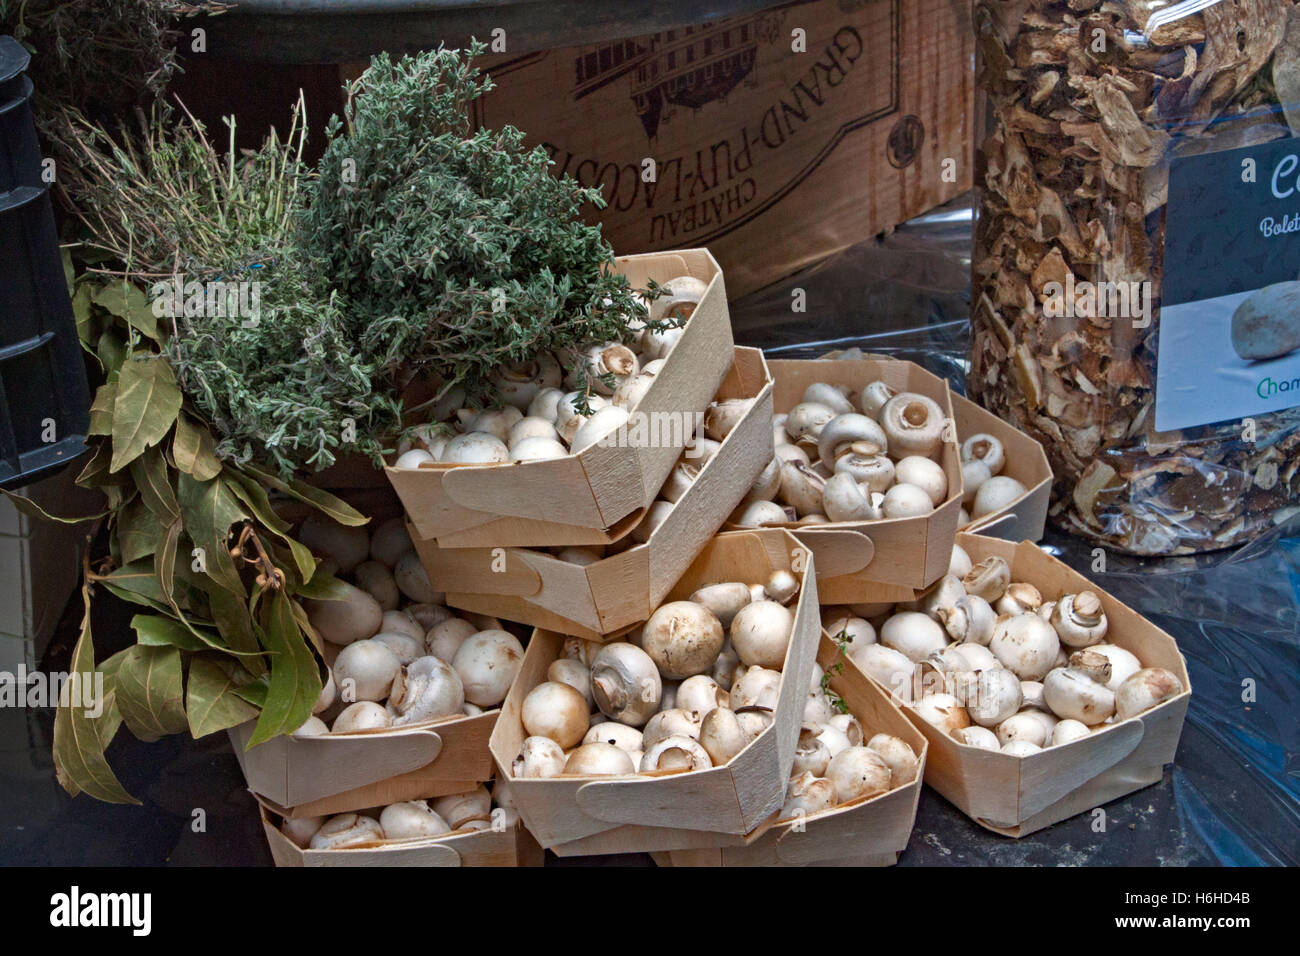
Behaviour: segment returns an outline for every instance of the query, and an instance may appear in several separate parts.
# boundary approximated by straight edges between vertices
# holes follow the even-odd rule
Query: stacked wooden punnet
[[[245,749],[251,725],[232,732],[277,865],[538,865],[543,847],[563,857],[649,851],[662,866],[892,864],[908,842],[923,780],[988,828],[1016,837],[1154,781],[1174,751],[1188,692],[1185,667],[1168,637],[1099,591],[1114,645],[1173,675],[1182,687],[1139,714],[1097,723],[1032,749],[1011,727],[988,730],[978,671],[1004,666],[990,648],[966,643],[957,601],[986,587],[977,570],[998,558],[1019,585],[1036,584],[1051,601],[1082,592],[1088,583],[1027,542],[1041,536],[1051,475],[1039,445],[949,390],[946,383],[910,362],[878,356],[773,362],[733,343],[722,273],[704,249],[618,259],[633,286],[665,285],[680,328],[640,338],[631,373],[582,413],[532,380],[511,396],[515,409],[470,413],[457,429],[435,425],[387,466],[388,503],[364,493],[377,528],[335,572],[382,607],[382,618],[353,627],[332,594],[314,611],[334,675],[357,674],[358,648],[387,662],[385,647],[400,661],[384,694],[320,711],[333,724]],[[518,460],[465,461],[444,453],[452,437],[481,429],[500,430],[499,445]],[[1064,656],[1069,681],[1104,677],[1097,659]],[[597,440],[577,438],[604,406],[621,408]],[[513,452],[543,431],[550,453],[536,459]],[[967,719],[934,707],[948,692]],[[327,560],[340,549],[321,541]]]

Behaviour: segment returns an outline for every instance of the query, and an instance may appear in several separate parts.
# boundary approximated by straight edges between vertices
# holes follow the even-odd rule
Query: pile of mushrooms
[[[858,717],[844,710],[842,700],[833,700],[825,687],[824,670],[815,663],[785,802],[779,814],[780,820],[810,816],[849,803],[867,800],[914,781],[919,770],[919,759],[908,743],[896,736],[879,732],[868,738]]]
[[[408,726],[456,716],[480,714],[500,706],[522,664],[523,646],[496,618],[473,616],[459,617],[443,605],[444,595],[433,588],[400,517],[380,524],[371,535],[362,527],[347,527],[309,515],[299,530],[298,539],[321,558],[321,569],[340,578],[344,592],[341,600],[305,600],[309,621],[325,641],[340,647],[313,713],[293,734],[303,736]]]
[[[499,782],[490,793],[485,785],[466,792],[424,800],[405,801],[379,808],[330,816],[284,818],[280,825],[281,832],[300,849],[327,850],[370,848],[392,844],[418,842],[455,834],[489,830],[504,831],[517,825],[519,817],[508,789]]]
[[[974,564],[961,546],[954,546],[949,573],[912,603],[824,608],[824,628],[844,641],[847,654],[856,665],[930,723],[963,744],[1020,756],[1077,740],[1118,721],[1129,719],[1183,692],[1179,677],[1164,668],[1146,666],[1128,649],[1104,641],[1110,624],[1099,596],[1089,589],[1048,599],[1032,583],[1012,580],[1007,561],[994,555]]]
[[[806,387],[799,404],[773,419],[774,457],[729,519],[735,526],[756,527],[866,521],[928,515],[949,497],[948,479],[940,463],[948,419],[937,402],[920,393],[898,392],[883,381],[873,381],[856,393],[843,386],[817,382]]]
[[[579,452],[620,428],[659,374],[665,360],[683,334],[686,322],[703,296],[708,284],[692,276],[679,276],[662,283],[666,293],[646,303],[651,321],[675,321],[677,326],[653,331],[640,322],[629,326],[632,343],[608,342],[594,345],[580,353],[541,353],[531,362],[506,366],[491,380],[501,406],[484,409],[460,407],[466,392],[454,387],[433,404],[431,423],[415,430],[399,446],[394,468],[417,468],[426,463],[485,464],[556,459]],[[578,412],[584,401],[589,413]]]
[[[602,645],[568,637],[562,656],[551,664],[545,681],[532,688],[522,701],[521,716],[526,736],[510,770],[513,778],[546,778],[564,775],[627,775],[665,771],[699,770],[726,764],[771,724],[781,686],[783,666],[795,621],[792,607],[801,585],[791,572],[777,569],[764,583],[723,582],[702,587],[685,600],[665,603],[628,639]]]
[[[1006,453],[1002,442],[991,434],[977,433],[961,440],[960,448],[963,476],[963,498],[958,527],[965,527],[974,521],[1006,508],[1029,491],[1018,479],[1001,474],[1006,463]]]

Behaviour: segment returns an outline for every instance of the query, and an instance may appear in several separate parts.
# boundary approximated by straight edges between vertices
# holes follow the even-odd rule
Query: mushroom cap
[[[394,680],[402,666],[398,655],[385,643],[372,639],[365,639],[348,644],[338,653],[333,666],[333,673],[343,699],[348,702],[363,701],[380,701],[388,698]]]
[[[525,696],[521,710],[522,722],[527,733],[531,736],[549,737],[564,749],[572,748],[579,743],[589,728],[589,712],[583,695],[567,684],[549,681],[537,685]]]
[[[732,621],[729,632],[731,643],[741,662],[749,666],[757,666],[778,670],[783,666],[793,629],[794,616],[784,605],[770,600],[749,603],[741,608]]]
[[[826,777],[833,784],[837,802],[842,803],[887,792],[891,785],[891,769],[881,754],[868,747],[860,746],[850,746],[836,754],[827,766]]]
[[[643,772],[664,771],[662,770],[690,771],[708,769],[713,765],[708,753],[698,741],[691,737],[683,735],[671,735],[659,741],[644,752],[639,769]]]
[[[570,753],[564,767],[564,774],[595,775],[629,775],[635,773],[636,769],[627,750],[602,741],[581,744]]]
[[[451,664],[461,679],[466,700],[482,707],[495,707],[504,700],[522,664],[523,648],[518,639],[508,632],[500,629],[487,629],[476,633],[465,640],[455,654]]]
[[[613,720],[633,726],[642,726],[659,710],[664,693],[662,678],[652,658],[641,648],[626,642],[613,642],[602,647],[591,660],[591,688],[594,701],[601,713]]]
[[[1055,630],[1034,613],[1022,613],[998,619],[989,646],[1000,662],[1023,680],[1042,680],[1055,665],[1060,648],[1060,643]]]
[[[391,840],[402,840],[434,837],[450,832],[451,828],[444,819],[429,807],[427,801],[419,800],[395,803],[384,808],[380,815],[379,822],[385,838]]]
[[[642,633],[642,646],[662,675],[670,679],[681,679],[708,672],[721,651],[724,640],[724,631],[718,619],[704,606],[688,601],[673,601],[659,607],[646,623]]]

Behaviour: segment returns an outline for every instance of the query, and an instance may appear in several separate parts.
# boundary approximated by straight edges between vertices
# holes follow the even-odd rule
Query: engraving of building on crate
[[[749,76],[756,62],[759,36],[764,33],[759,18],[747,18],[672,30],[646,37],[624,40],[590,49],[575,58],[575,101],[631,74],[631,98],[648,137],[653,139],[671,106],[683,106],[694,109],[723,98]]]

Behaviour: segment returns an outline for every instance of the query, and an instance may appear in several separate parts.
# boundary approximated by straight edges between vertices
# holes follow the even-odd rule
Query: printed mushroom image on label
[[[1300,281],[1289,281],[1260,288],[1238,306],[1233,315],[1231,331],[1232,346],[1239,357],[1249,360],[1262,360],[1286,355],[1300,348]]]

